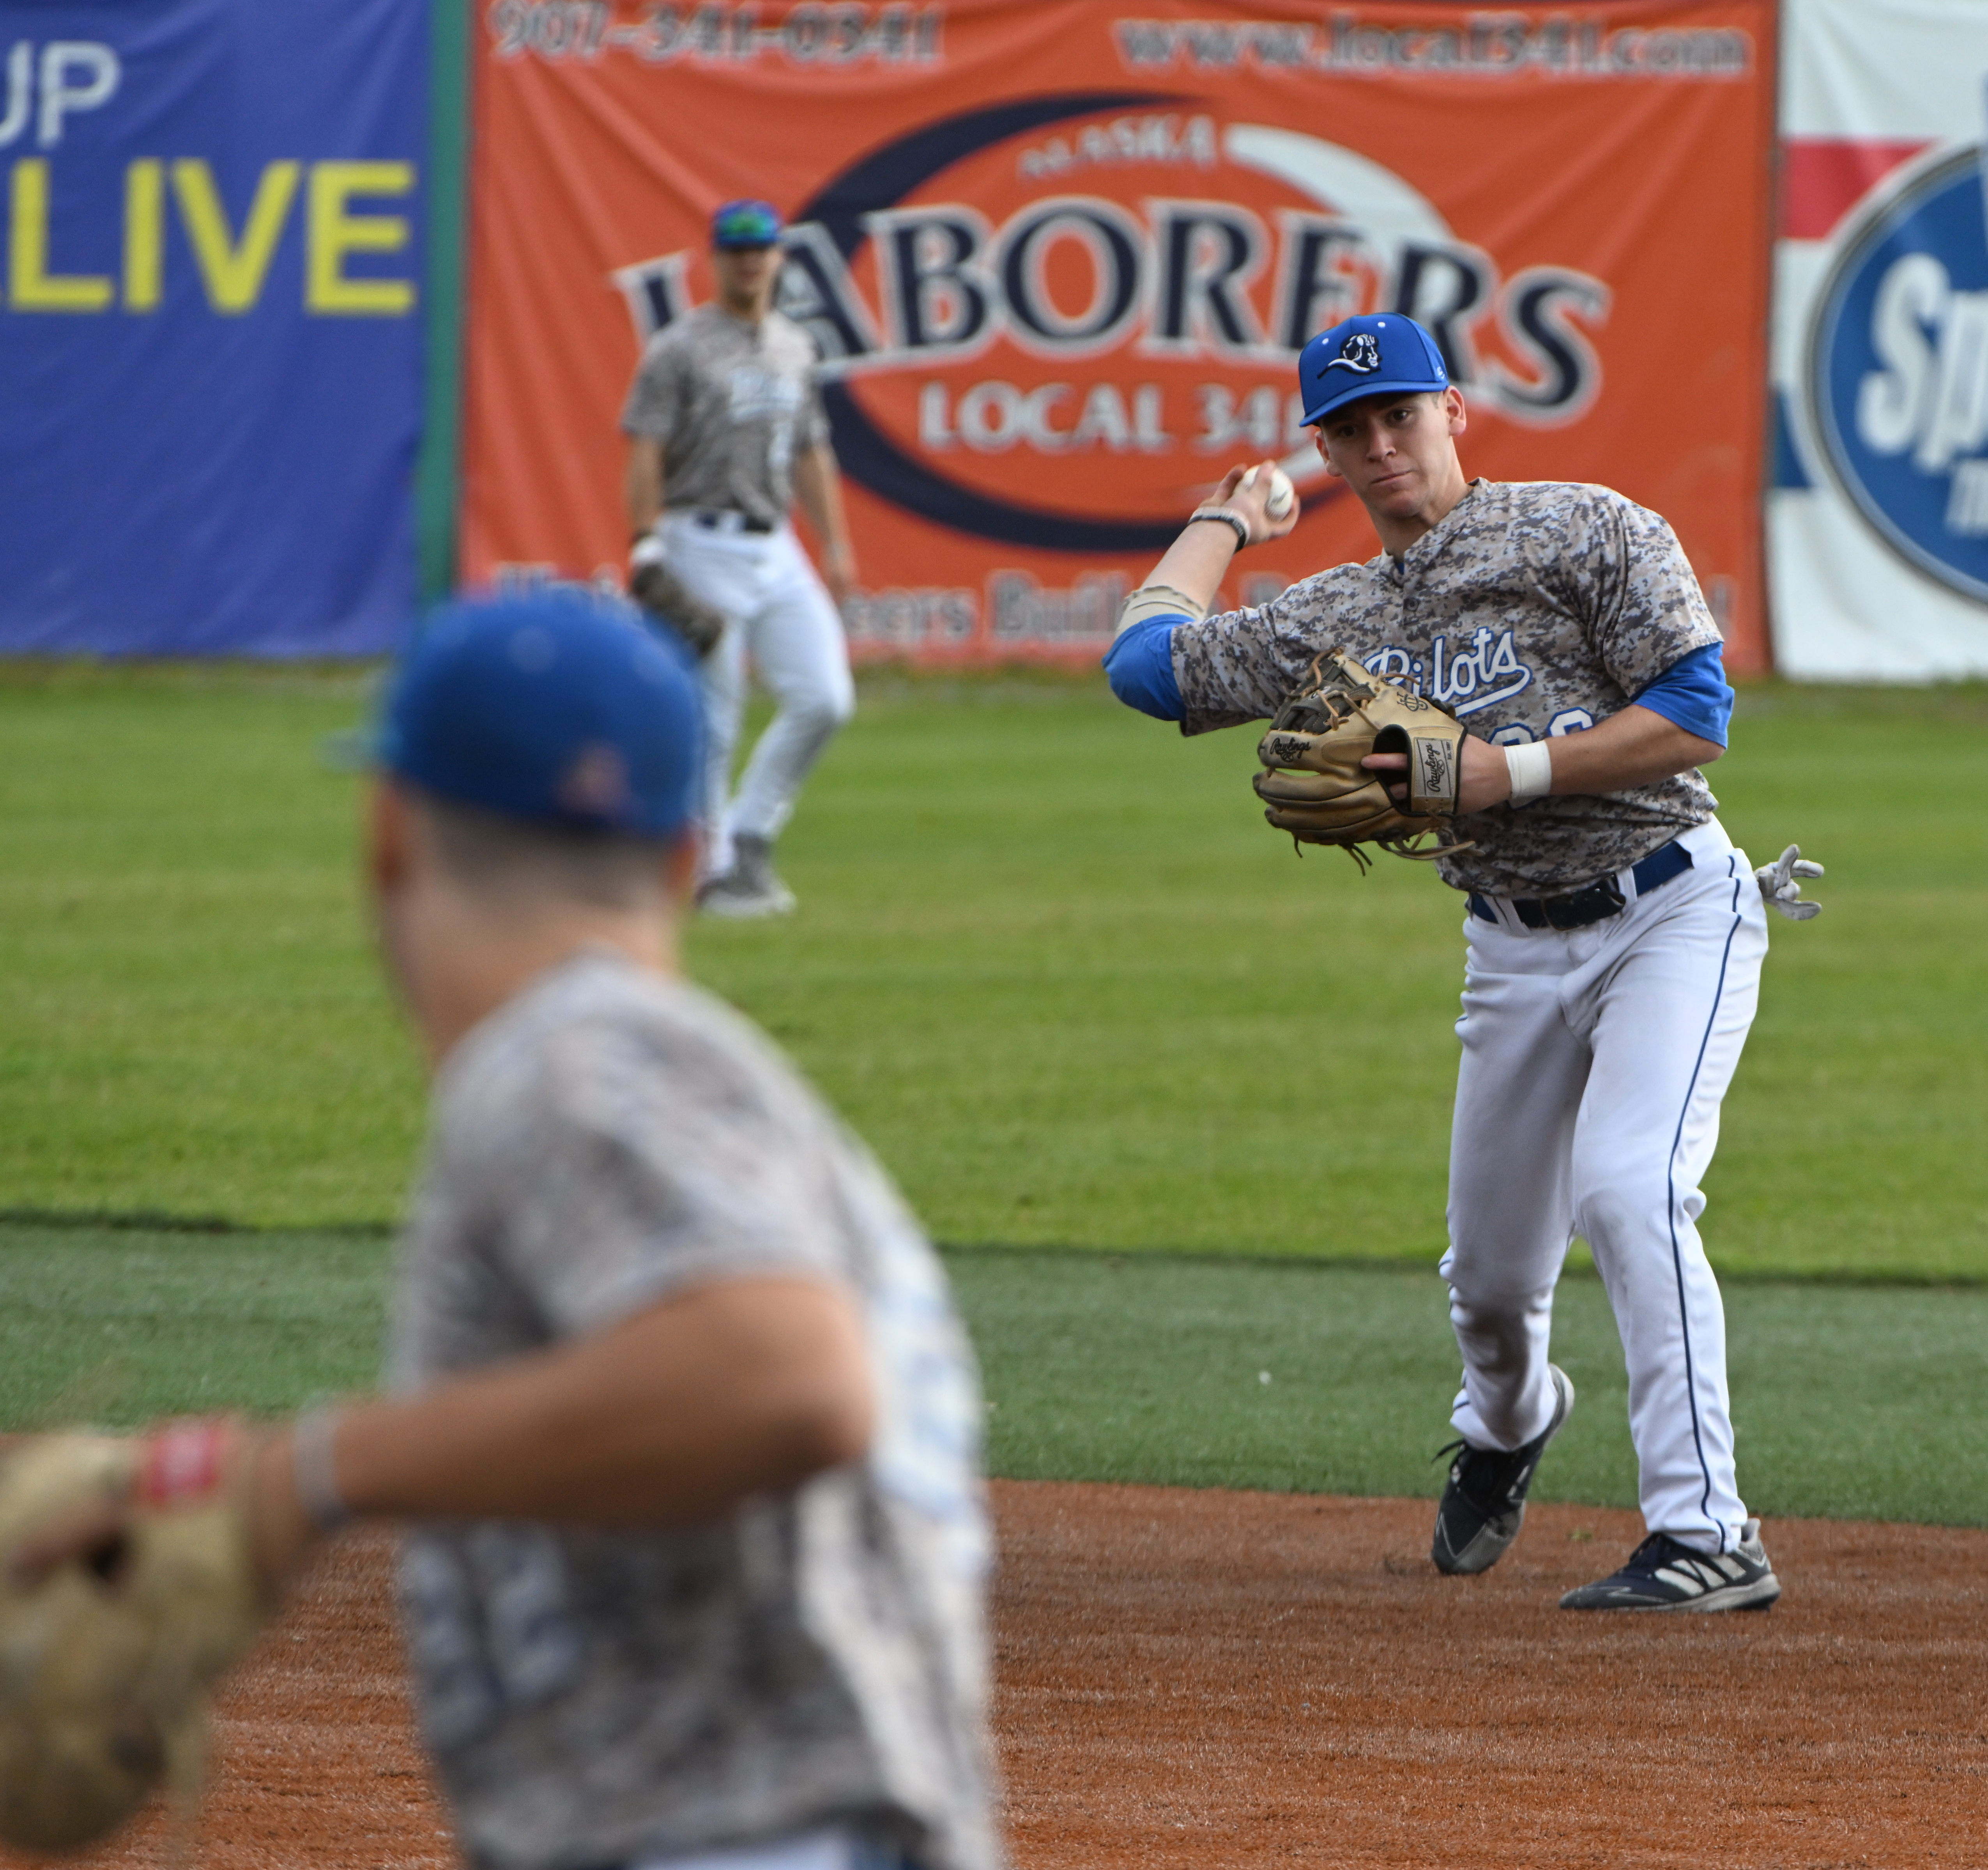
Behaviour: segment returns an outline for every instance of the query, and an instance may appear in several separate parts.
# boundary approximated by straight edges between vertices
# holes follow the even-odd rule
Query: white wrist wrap
[[[353,1516],[336,1486],[333,1461],[333,1446],[340,1419],[339,1412],[333,1407],[321,1406],[306,1410],[292,1425],[292,1452],[294,1480],[300,1503],[318,1531],[328,1535],[348,1523]]]
[[[1504,749],[1510,780],[1510,804],[1520,806],[1549,793],[1552,783],[1552,763],[1550,743],[1543,741],[1506,746]]]

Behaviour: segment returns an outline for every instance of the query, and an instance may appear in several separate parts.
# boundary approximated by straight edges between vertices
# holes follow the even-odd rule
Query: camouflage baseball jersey
[[[1477,481],[1445,518],[1402,554],[1333,568],[1296,584],[1267,604],[1179,626],[1172,637],[1174,671],[1185,708],[1183,732],[1196,733],[1266,718],[1303,685],[1315,655],[1340,646],[1372,671],[1400,678],[1452,709],[1473,734],[1501,745],[1576,732],[1614,714],[1686,654],[1721,641],[1686,558],[1664,519],[1601,485]],[[1457,888],[1513,897],[1557,894],[1628,867],[1713,813],[1717,801],[1695,769],[1672,779],[1598,796],[1550,796],[1519,807],[1501,804],[1444,829],[1442,842],[1476,845],[1439,861],[1443,879]]]
[[[658,441],[664,458],[664,508],[733,510],[769,525],[783,522],[792,504],[793,455],[827,440],[827,423],[812,379],[816,359],[813,342],[799,324],[775,310],[756,328],[709,304],[671,323],[649,342],[631,387],[621,419],[624,432]]]
[[[847,1289],[867,1317],[879,1424],[870,1456],[696,1528],[650,1533],[525,1523],[434,1521],[408,1534],[399,1565],[401,1605],[422,1724],[477,1870],[565,1870],[712,1851],[845,1822],[928,1870],[996,1870],[984,1721],[986,1530],[978,1466],[980,1402],[969,1350],[935,1253],[885,1175],[756,1030],[707,996],[595,950],[550,971],[462,1041],[438,1079],[428,1164],[402,1251],[390,1374],[401,1392],[608,1325],[699,1280],[800,1273]]]

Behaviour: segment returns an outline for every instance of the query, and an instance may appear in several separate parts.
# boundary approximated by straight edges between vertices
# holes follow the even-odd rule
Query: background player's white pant
[[[1631,1435],[1640,1466],[1640,1501],[1648,1527],[1708,1553],[1732,1549],[1746,1515],[1735,1483],[1721,1297],[1694,1225],[1705,1206],[1699,1185],[1716,1146],[1719,1107],[1752,1022],[1767,941],[1764,909],[1748,862],[1715,821],[1682,836],[1695,866],[1612,918],[1565,933],[1470,917],[1449,1208],[1451,1248],[1442,1263],[1466,1375],[1452,1419],[1457,1432],[1476,1446],[1510,1449],[1543,1430],[1554,1405],[1547,1369],[1552,1293],[1574,1235],[1588,1241],[1613,1307],[1626,1356]]]
[[[854,692],[844,630],[833,604],[790,529],[783,526],[769,535],[705,529],[688,514],[666,514],[660,529],[666,562],[695,594],[722,609],[733,622],[702,667],[707,739],[707,775],[704,809],[706,874],[721,874],[731,865],[732,838],[742,834],[773,840],[786,823],[807,774],[830,740],[854,712]],[[776,703],[777,712],[754,749],[735,796],[729,798],[732,763],[745,704],[747,658]]]

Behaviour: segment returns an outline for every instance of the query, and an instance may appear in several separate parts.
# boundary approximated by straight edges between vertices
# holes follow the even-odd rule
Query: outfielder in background
[[[1724,1094],[1754,1014],[1768,899],[1800,918],[1792,850],[1758,880],[1719,825],[1701,768],[1723,752],[1732,698],[1722,671],[1720,637],[1675,536],[1663,519],[1603,486],[1466,480],[1456,451],[1467,415],[1433,338],[1414,321],[1392,314],[1349,319],[1310,342],[1299,362],[1305,416],[1328,469],[1361,499],[1385,549],[1375,560],[1322,571],[1259,608],[1206,615],[1236,550],[1290,529],[1296,507],[1272,520],[1273,472],[1233,471],[1131,600],[1106,664],[1120,698],[1192,733],[1266,718],[1320,680],[1317,659],[1339,648],[1371,675],[1449,700],[1469,725],[1451,764],[1439,874],[1466,898],[1466,956],[1444,1271],[1465,1372],[1451,1419],[1459,1439],[1434,1530],[1433,1561],[1452,1574],[1487,1570],[1516,1537],[1536,1466],[1574,1405],[1574,1387],[1548,1358],[1552,1295],[1574,1235],[1588,1240],[1624,1342],[1646,1539],[1614,1574],[1568,1593],[1564,1608],[1707,1611],[1770,1606],[1781,1589],[1736,1485],[1721,1297],[1696,1228]],[[1363,760],[1398,799],[1402,754]]]
[[[791,911],[795,899],[773,867],[772,849],[816,759],[854,709],[854,691],[837,604],[849,596],[856,576],[825,415],[813,385],[816,348],[804,330],[772,306],[780,262],[781,216],[766,202],[739,200],[718,209],[711,230],[717,299],[669,324],[647,345],[627,397],[621,423],[629,441],[625,487],[637,583],[644,563],[658,563],[728,623],[702,660],[707,735],[705,870],[698,906],[715,915],[754,918]],[[777,705],[732,796],[732,766],[745,703],[748,660]],[[822,546],[827,590],[788,526],[789,509],[797,498]]]
[[[187,1724],[144,1703],[145,1681],[179,1680],[196,1635],[208,1674],[229,1620],[188,1586],[242,1550],[239,1526],[155,1577],[161,1524],[187,1547],[215,1489],[246,1517],[263,1586],[279,1591],[325,1532],[355,1517],[407,1520],[400,1590],[418,1710],[470,1864],[499,1870],[997,1870],[984,1725],[983,1523],[976,1377],[937,1258],[887,1178],[759,1031],[678,975],[676,936],[692,884],[701,702],[687,668],[625,612],[569,593],[454,607],[436,617],[399,675],[387,712],[366,858],[384,955],[434,1072],[428,1160],[401,1250],[388,1398],[356,1400],[259,1435],[180,1425],[129,1443],[52,1441],[50,1460],[82,1459],[95,1515],[22,1550],[29,1571],[120,1530],[137,1555],[120,1613],[95,1589],[50,1592],[49,1615],[118,1615],[103,1673],[143,1665],[132,1703],[56,1708],[51,1770],[33,1790],[51,1807],[90,1740],[113,1787],[133,1733]],[[188,1614],[147,1655],[129,1626],[178,1595]],[[27,1470],[8,1466],[0,1514],[9,1542],[20,1535]],[[79,1841],[51,1810],[30,1841]],[[26,1721],[15,1684],[9,1748]]]

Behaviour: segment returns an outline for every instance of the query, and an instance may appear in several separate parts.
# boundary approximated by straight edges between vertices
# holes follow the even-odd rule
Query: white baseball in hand
[[[1296,499],[1294,484],[1281,468],[1273,466],[1269,472],[1269,491],[1264,506],[1265,516],[1273,522],[1283,520],[1291,511]],[[1245,489],[1254,484],[1261,470],[1253,467],[1245,475],[1240,485]]]

